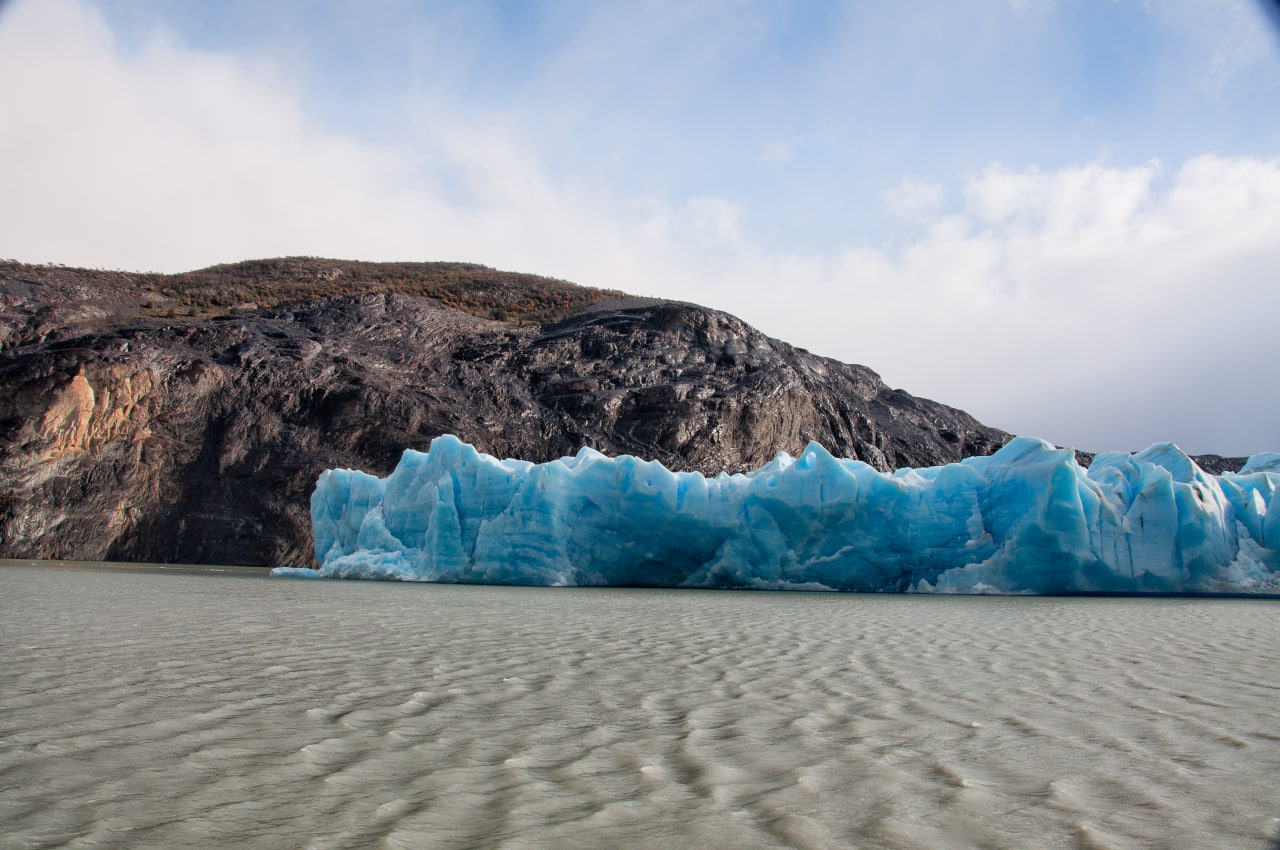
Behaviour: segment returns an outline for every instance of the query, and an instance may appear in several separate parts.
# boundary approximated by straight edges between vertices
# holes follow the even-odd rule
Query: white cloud
[[[195,52],[160,36],[126,56],[96,14],[74,0],[45,0],[9,6],[0,32],[0,256],[82,265],[175,271],[252,257],[307,254],[367,259],[464,259],[632,291],[697,301],[739,314],[768,332],[817,352],[877,368],[894,385],[965,408],[994,425],[1095,449],[1139,447],[1159,439],[1179,440],[1190,450],[1229,453],[1280,449],[1280,400],[1263,377],[1275,357],[1275,317],[1279,315],[1280,159],[1202,155],[1180,164],[1121,167],[1099,162],[1051,170],[993,164],[963,181],[958,209],[944,214],[941,186],[909,176],[881,199],[912,225],[894,249],[853,244],[800,251],[766,249],[743,222],[768,215],[727,197],[621,194],[599,184],[553,177],[519,128],[462,121],[429,100],[413,106],[417,120],[395,144],[367,144],[316,122],[271,68],[249,68],[232,57]]]
[[[676,273],[665,261],[674,240],[706,255],[737,238],[739,209],[723,199],[701,195],[672,205],[652,198],[618,198],[594,186],[552,181],[524,137],[505,126],[461,122],[429,100],[412,104],[404,138],[393,146],[364,143],[313,121],[292,92],[265,68],[249,69],[232,57],[191,51],[158,34],[139,50],[125,55],[98,14],[75,0],[16,3],[0,25],[0,186],[0,256],[112,268],[178,271],[251,257],[305,254],[372,259],[461,259],[560,276],[598,285],[645,291]]]
[[[899,218],[911,220],[936,214],[941,209],[945,196],[945,190],[941,185],[916,176],[907,176],[896,186],[881,195],[888,211]]]
[[[1181,440],[1190,450],[1238,453],[1280,447],[1280,399],[1260,386],[1276,352],[1275,329],[1280,303],[1275,271],[1280,263],[1280,160],[1206,155],[1189,160],[1162,187],[1157,163],[1125,169],[1095,164],[1049,171],[991,166],[964,186],[965,209],[955,215],[936,218],[900,251],[858,250],[831,259],[792,266],[814,293],[822,292],[822,315],[847,317],[843,327],[833,322],[815,332],[811,316],[786,318],[757,303],[748,314],[784,338],[821,338],[821,350],[880,368],[892,382],[917,393],[964,406],[993,424],[1091,448],[1137,448],[1159,439]]]
[[[302,253],[315,246],[316,235],[334,236],[343,224],[376,212],[402,211],[414,201],[400,189],[400,164],[389,154],[329,133],[309,122],[292,96],[227,57],[181,50],[157,35],[133,57],[120,57],[109,31],[97,16],[74,2],[20,3],[9,9],[0,31],[0,161],[6,202],[0,210],[0,228],[7,252],[26,258],[129,267],[174,269],[288,248]],[[346,249],[390,247],[392,239],[373,237],[360,244],[348,237],[337,242]]]

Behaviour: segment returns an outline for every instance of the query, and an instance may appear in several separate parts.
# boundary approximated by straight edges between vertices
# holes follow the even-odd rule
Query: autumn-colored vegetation
[[[312,257],[291,257],[240,262],[178,274],[132,273],[27,264],[10,260],[0,262],[0,276],[21,276],[30,281],[66,284],[92,277],[94,283],[106,283],[120,295],[130,289],[137,295],[140,314],[161,317],[205,317],[240,310],[273,307],[292,302],[365,293],[392,293],[433,298],[443,304],[482,317],[515,323],[557,321],[605,298],[623,294],[616,291],[583,287],[558,279],[497,270],[477,264],[446,262],[424,263],[380,263],[332,260]]]

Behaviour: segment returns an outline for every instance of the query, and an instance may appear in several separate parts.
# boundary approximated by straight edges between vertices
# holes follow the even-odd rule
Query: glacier
[[[640,586],[902,592],[1037,594],[1080,593],[1280,593],[1280,452],[1256,455],[1237,473],[1210,476],[1173,444],[1158,444],[1137,453],[1100,453],[1085,470],[1072,452],[1031,437],[1016,437],[995,454],[937,467],[882,473],[863,462],[835,457],[815,442],[794,458],[784,453],[754,472],[709,478],[629,456],[611,457],[589,448],[548,463],[493,458],[452,436],[441,436],[423,453],[408,449],[387,479],[345,468],[322,472],[310,500],[318,569],[276,568],[277,576],[556,586]]]

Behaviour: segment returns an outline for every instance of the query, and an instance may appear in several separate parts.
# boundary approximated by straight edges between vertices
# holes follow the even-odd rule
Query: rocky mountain
[[[185,275],[143,275],[0,263],[0,557],[312,566],[309,499],[316,477],[325,468],[350,467],[386,475],[405,448],[425,449],[433,437],[451,432],[490,454],[545,461],[589,446],[661,460],[668,468],[736,472],[760,465],[782,449],[796,454],[810,439],[883,470],[948,462],[997,449],[1009,436],[953,408],[887,387],[871,369],[823,358],[767,337],[732,316],[690,304],[627,297],[557,281],[460,264],[368,264],[297,258],[218,267]]]

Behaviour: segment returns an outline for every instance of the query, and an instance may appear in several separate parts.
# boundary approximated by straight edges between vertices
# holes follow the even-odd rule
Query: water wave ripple
[[[1003,848],[1249,847],[1274,841],[1280,807],[1280,606],[1255,600],[963,598],[262,581],[221,576],[135,574],[0,567],[0,847],[594,848],[598,847]]]

